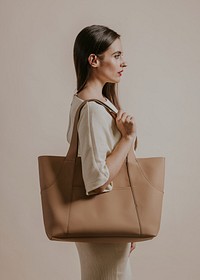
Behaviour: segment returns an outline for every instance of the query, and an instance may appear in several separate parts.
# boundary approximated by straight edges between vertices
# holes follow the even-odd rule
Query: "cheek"
[[[107,71],[111,72],[115,71],[116,72],[117,71],[119,67],[117,62],[115,61],[109,61],[111,62],[107,62],[104,66],[105,66],[104,70],[105,69],[107,73]]]

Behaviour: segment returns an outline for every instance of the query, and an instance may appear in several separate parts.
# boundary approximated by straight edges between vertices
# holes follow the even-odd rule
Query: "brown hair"
[[[92,25],[87,27],[86,27],[80,31],[75,40],[73,52],[75,69],[77,78],[77,92],[80,92],[85,86],[87,82],[90,75],[91,67],[88,61],[89,54],[94,54],[99,55],[103,54],[116,39],[121,37],[120,35],[106,26],[96,25]],[[103,88],[102,92],[103,96],[107,98],[115,105],[118,110],[122,106],[120,106],[118,97],[118,93],[116,89],[116,85],[113,83],[106,83]]]

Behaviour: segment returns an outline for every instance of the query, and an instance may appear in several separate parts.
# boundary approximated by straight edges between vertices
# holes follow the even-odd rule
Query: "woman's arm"
[[[129,115],[127,115],[124,111],[120,110],[119,111],[116,118],[116,124],[122,135],[121,139],[120,140],[115,147],[112,152],[106,159],[106,163],[110,174],[108,179],[105,184],[93,191],[93,193],[98,194],[103,192],[108,184],[109,184],[118,173],[129,151],[133,145],[134,140],[135,142],[136,133],[136,129],[133,117]]]

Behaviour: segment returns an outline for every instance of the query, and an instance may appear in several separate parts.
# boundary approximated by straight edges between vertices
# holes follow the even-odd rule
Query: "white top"
[[[104,184],[108,180],[109,176],[109,170],[106,163],[106,157],[110,154],[117,143],[121,139],[121,134],[117,127],[113,118],[102,105],[95,102],[96,101],[92,101],[86,103],[82,108],[80,116],[77,127],[79,140],[78,147],[78,154],[81,158],[82,168],[82,173],[87,195],[90,195],[89,192],[96,189]],[[69,122],[67,134],[67,140],[70,144],[71,139],[75,115],[77,110],[79,106],[84,100],[80,99],[75,93],[72,99],[71,106],[69,116]],[[117,113],[117,109],[111,101],[107,99],[105,103]],[[112,190],[112,182],[106,187],[105,191],[109,191]]]

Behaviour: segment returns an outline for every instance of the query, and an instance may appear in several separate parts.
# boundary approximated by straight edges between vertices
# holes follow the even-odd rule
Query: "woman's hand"
[[[125,112],[123,110],[119,110],[117,114],[116,120],[116,124],[118,128],[122,135],[122,137],[127,138],[131,138],[129,139],[134,140],[136,136],[136,125],[133,116],[129,115]]]

